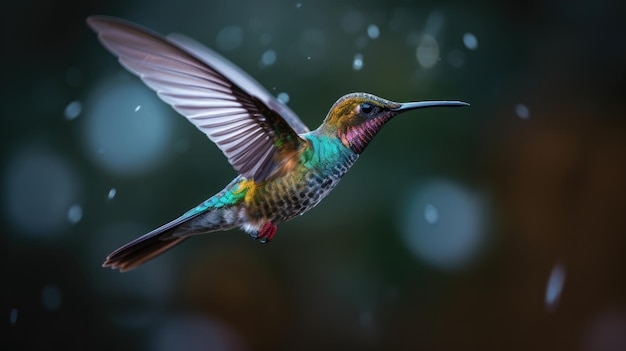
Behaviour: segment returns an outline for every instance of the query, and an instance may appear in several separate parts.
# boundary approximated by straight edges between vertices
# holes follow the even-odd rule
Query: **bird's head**
[[[449,106],[468,106],[466,102],[452,101],[430,101],[399,103],[387,100],[368,93],[351,93],[340,98],[331,108],[322,126],[326,133],[335,133],[345,146],[360,154],[383,126],[394,117],[401,113],[411,110],[428,107]]]

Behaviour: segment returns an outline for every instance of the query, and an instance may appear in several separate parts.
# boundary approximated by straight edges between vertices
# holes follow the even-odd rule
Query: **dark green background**
[[[3,4],[0,157],[1,202],[0,271],[0,348],[10,350],[198,350],[208,349],[244,350],[614,350],[626,348],[626,184],[626,121],[623,113],[626,57],[624,7],[619,1],[323,1],[184,1],[22,1]],[[238,230],[196,238],[126,275],[100,268],[104,256],[128,240],[166,222],[220,190],[235,174],[217,148],[183,118],[166,107],[172,131],[158,166],[128,177],[100,167],[85,143],[85,131],[94,97],[90,94],[102,79],[131,79],[85,25],[85,17],[94,14],[112,15],[138,23],[161,33],[180,32],[217,49],[268,88],[289,93],[291,106],[312,129],[317,127],[334,101],[346,92],[365,91],[398,101],[441,99],[469,101],[472,108],[416,111],[393,120],[376,138],[336,190],[312,212],[280,226],[273,243],[262,246]],[[401,234],[408,215],[407,209],[415,190],[442,179],[478,195],[484,243],[472,259],[451,269],[443,269],[413,254]],[[83,215],[78,223],[29,230],[11,214],[15,167],[31,155],[44,155],[70,169],[71,204],[80,204]],[[50,188],[48,169],[29,169],[19,200],[35,222],[68,210],[44,206],[64,189]],[[433,15],[443,20],[436,34],[441,58],[430,70],[419,66],[414,52]],[[560,263],[566,277],[559,303],[547,306],[544,297],[551,270]],[[243,43],[229,52],[216,47],[217,32],[233,24],[243,31]],[[380,37],[357,48],[370,23],[380,27]],[[82,102],[82,114],[70,121],[63,112],[71,101]],[[272,48],[279,59],[270,67],[259,68],[260,56]],[[479,40],[476,51],[464,47],[462,34],[470,32]],[[357,12],[356,32],[347,31],[341,23]],[[531,111],[528,120],[517,116],[514,107],[521,102]],[[364,56],[363,70],[352,70],[352,59],[357,52]],[[310,40],[303,34],[313,28],[324,34],[324,41]],[[451,51],[460,53],[464,65],[455,68],[448,59]],[[262,33],[271,33],[271,44],[261,44]],[[118,191],[114,199],[106,199],[111,187]],[[441,220],[456,221],[440,209]]]

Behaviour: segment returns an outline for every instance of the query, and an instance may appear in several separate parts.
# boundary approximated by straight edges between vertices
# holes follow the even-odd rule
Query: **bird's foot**
[[[258,239],[260,243],[264,244],[272,240],[276,232],[277,228],[275,225],[270,222],[266,222],[261,229],[257,234],[255,238],[257,241]]]

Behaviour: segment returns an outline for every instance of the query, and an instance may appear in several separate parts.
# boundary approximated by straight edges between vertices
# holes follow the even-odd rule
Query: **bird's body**
[[[165,101],[186,117],[219,146],[239,175],[221,191],[173,221],[146,234],[123,246],[107,257],[104,266],[129,270],[164,252],[191,236],[236,228],[241,228],[264,243],[273,238],[277,225],[304,213],[318,204],[337,184],[383,125],[398,114],[411,109],[439,106],[463,106],[468,104],[454,101],[440,101],[397,103],[365,93],[354,93],[343,96],[334,104],[318,129],[310,131],[287,106],[279,102],[249,76],[214,52],[181,35],[171,35],[164,38],[127,22],[107,17],[90,17],[87,22],[99,35],[101,42],[118,57],[122,65],[137,75]]]
[[[193,234],[240,227],[256,238],[268,222],[275,226],[304,213],[319,203],[337,184],[359,155],[336,143],[333,139],[317,135],[315,131],[302,136],[311,143],[300,155],[300,159],[290,171],[279,177],[258,183],[239,175],[220,192],[184,214],[188,218],[196,216],[186,224],[190,226],[197,225],[197,231],[191,230]],[[261,240],[267,239],[261,236]]]

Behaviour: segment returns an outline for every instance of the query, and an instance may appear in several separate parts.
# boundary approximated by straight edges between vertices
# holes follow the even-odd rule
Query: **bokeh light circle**
[[[486,240],[484,218],[486,210],[483,197],[459,184],[446,180],[435,180],[418,186],[408,193],[409,198],[402,214],[402,237],[409,250],[413,253],[415,257],[437,268],[445,270],[458,270],[471,264],[481,251]]]
[[[148,89],[139,81],[135,79],[122,80],[118,79],[104,81],[93,90],[89,99],[89,106],[85,121],[84,138],[88,152],[94,161],[103,168],[117,175],[128,176],[141,174],[155,169],[164,159],[163,155],[171,135],[171,117],[168,110],[170,107],[160,100],[155,93]]]
[[[3,211],[6,218],[19,230],[20,234],[27,235],[32,238],[45,239],[55,238],[70,224],[67,215],[69,210],[81,196],[80,180],[71,164],[43,145],[31,144],[18,149],[7,166],[5,172],[2,193]]]

